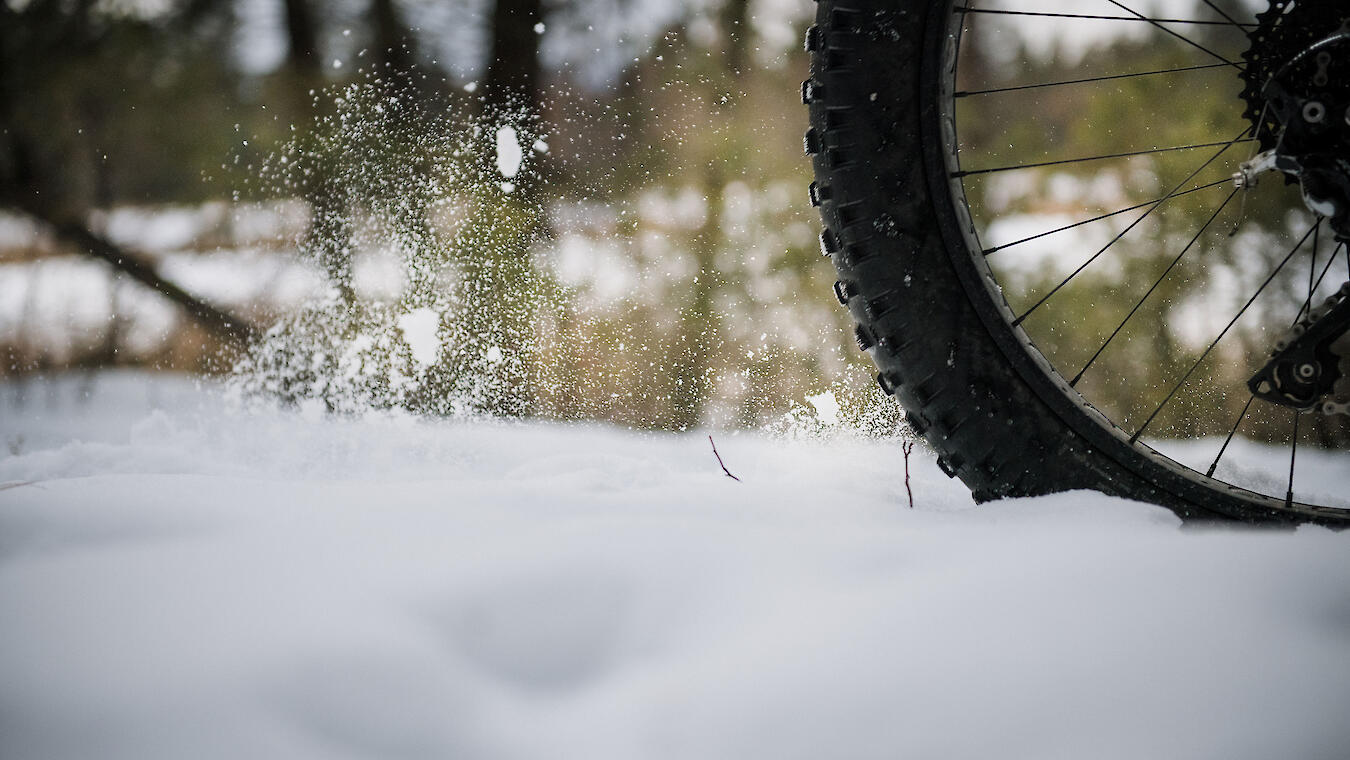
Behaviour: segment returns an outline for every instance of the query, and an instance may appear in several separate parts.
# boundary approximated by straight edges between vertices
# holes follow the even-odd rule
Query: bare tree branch
[[[94,232],[81,223],[50,218],[35,208],[26,207],[21,209],[30,217],[44,224],[60,238],[72,246],[80,253],[103,261],[178,305],[197,323],[218,335],[239,344],[245,344],[257,336],[257,330],[245,321],[189,293],[157,272],[153,265]]]

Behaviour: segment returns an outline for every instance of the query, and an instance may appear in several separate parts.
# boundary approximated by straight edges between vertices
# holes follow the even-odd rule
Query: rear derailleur
[[[1350,414],[1350,283],[1346,283],[1337,293],[1303,317],[1275,345],[1271,360],[1247,382],[1254,396],[1267,401],[1305,411],[1316,410],[1324,414]]]
[[[1277,170],[1300,185],[1304,202],[1312,212],[1326,219],[1338,242],[1350,245],[1350,124],[1350,21],[1333,33],[1303,49],[1278,68],[1261,89],[1265,111],[1279,125],[1277,144],[1242,165],[1234,180],[1238,187],[1254,185],[1259,174]],[[1337,293],[1299,319],[1292,329],[1277,341],[1268,363],[1249,380],[1248,387],[1257,398],[1303,411],[1350,415],[1350,281]]]

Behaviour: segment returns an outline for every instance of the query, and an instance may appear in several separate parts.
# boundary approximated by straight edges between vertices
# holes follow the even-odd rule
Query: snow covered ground
[[[737,758],[1225,758],[1345,758],[1350,750],[1350,537],[1314,527],[1279,533],[1180,529],[1168,511],[1084,493],[977,506],[923,454],[914,459],[915,510],[906,508],[897,443],[848,438],[796,440],[716,432],[718,449],[741,484],[723,476],[703,434],[651,435],[587,426],[370,419],[350,422],[230,411],[212,388],[144,375],[105,375],[0,390],[0,759],[82,758]]]

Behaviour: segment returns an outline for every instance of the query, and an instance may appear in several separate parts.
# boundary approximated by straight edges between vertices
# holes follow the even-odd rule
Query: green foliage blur
[[[807,62],[798,42],[813,8],[805,3],[777,13],[767,34],[744,1],[718,7],[669,9],[667,26],[646,32],[645,50],[597,75],[568,64],[541,72],[539,103],[506,110],[485,99],[479,74],[441,65],[413,7],[403,8],[400,64],[365,44],[379,41],[375,19],[351,2],[341,23],[315,17],[308,37],[319,49],[258,71],[240,63],[241,5],[229,2],[73,4],[36,0],[2,5],[6,131],[17,138],[19,165],[6,166],[7,194],[29,193],[60,214],[81,217],[120,207],[169,208],[221,202],[244,206],[299,200],[309,220],[303,233],[266,244],[313,267],[330,284],[330,296],[282,312],[268,302],[237,307],[268,333],[238,361],[218,362],[221,345],[183,319],[167,348],[140,356],[103,331],[71,355],[46,354],[39,340],[8,346],[5,374],[57,371],[63,366],[139,365],[218,372],[249,368],[253,388],[296,403],[316,400],[333,412],[392,405],[432,414],[480,413],[609,420],[636,426],[681,429],[704,423],[756,426],[812,417],[806,396],[833,392],[845,420],[880,432],[895,429],[898,413],[883,404],[829,289],[833,274],[818,255],[814,213],[804,201],[810,166],[799,150],[804,113],[795,95]],[[440,350],[432,365],[419,365],[395,336],[400,315],[428,307],[438,313]],[[362,293],[353,274],[374,253],[393,254],[405,282],[396,295]],[[493,165],[493,136],[502,124],[514,128],[527,156],[521,176],[505,184]],[[607,10],[599,3],[550,8],[544,20],[575,36]],[[595,271],[567,279],[556,276],[564,246],[573,260],[596,248]],[[346,66],[330,68],[325,40],[353,34]],[[584,35],[572,45],[606,44]],[[219,255],[228,239],[202,251]]]

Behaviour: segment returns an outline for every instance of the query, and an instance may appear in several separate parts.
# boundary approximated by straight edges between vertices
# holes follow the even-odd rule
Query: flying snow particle
[[[495,365],[500,363],[503,361],[504,357],[502,350],[496,346],[492,346],[486,351],[485,356],[486,361],[491,365]]]
[[[439,323],[439,315],[434,309],[423,307],[398,316],[398,325],[411,350],[413,359],[421,366],[425,367],[436,361],[440,348],[440,344],[437,334]]]
[[[534,25],[533,29],[536,34],[542,34],[546,31],[546,27],[544,23],[540,22]]]
[[[817,395],[807,395],[806,400],[813,407],[820,422],[828,426],[838,425],[839,421],[840,406],[832,391],[826,391]]]
[[[497,129],[496,142],[497,155],[496,162],[499,172],[508,179],[515,177],[521,166],[523,159],[523,151],[518,139],[517,131],[507,124]]]
[[[549,148],[548,144],[543,139],[537,139],[532,145],[533,150],[539,153],[543,154],[548,152]]]
[[[464,91],[471,94],[475,92],[478,87],[477,82],[471,81],[463,86]]]

